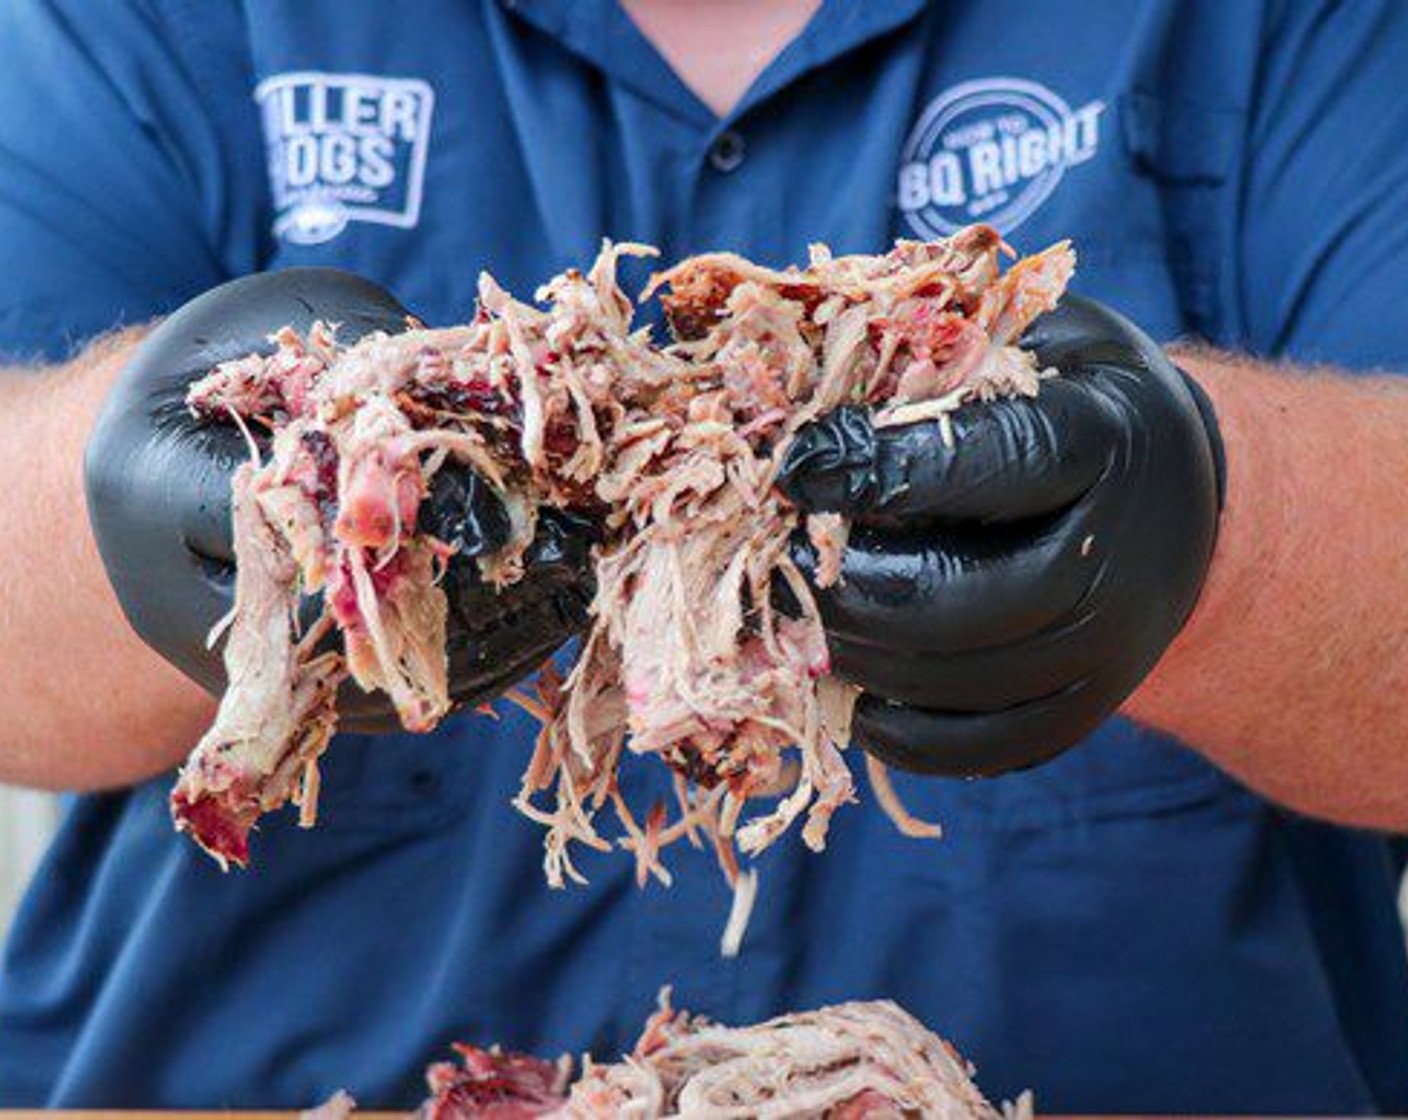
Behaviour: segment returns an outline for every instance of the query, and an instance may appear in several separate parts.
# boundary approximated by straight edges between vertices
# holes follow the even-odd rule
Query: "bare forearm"
[[[51,788],[86,789],[117,786],[152,775],[180,759],[213,709],[213,701],[147,648],[127,626],[102,569],[85,510],[82,477],[83,446],[105,392],[137,341],[130,333],[102,342],[64,367],[40,372],[0,372],[0,524],[0,710],[7,714],[0,742],[0,781]]]
[[[1183,353],[1178,360],[1207,389],[1216,406],[1228,453],[1228,494],[1215,559],[1200,603],[1186,629],[1125,710],[1135,718],[1180,737],[1256,789],[1297,810],[1363,826],[1408,831],[1408,427],[1408,387],[1392,378],[1355,378],[1266,367],[1204,353]]]

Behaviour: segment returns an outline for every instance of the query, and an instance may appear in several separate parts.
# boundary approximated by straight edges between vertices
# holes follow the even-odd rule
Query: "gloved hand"
[[[273,348],[268,336],[286,324],[305,332],[317,318],[340,324],[338,338],[349,343],[372,331],[400,332],[408,327],[408,312],[383,288],[348,273],[326,268],[301,268],[246,277],[218,287],[179,309],[144,341],[107,398],[87,448],[85,467],[89,514],[105,566],[124,612],[138,634],[177,667],[213,693],[224,687],[224,672],[219,652],[206,649],[207,632],[233,605],[234,552],[231,531],[231,476],[248,451],[235,424],[197,421],[184,405],[187,386],[222,361]],[[451,695],[461,704],[479,703],[530,671],[582,626],[591,594],[590,525],[546,510],[520,582],[498,593],[480,583],[473,557],[501,548],[510,533],[507,512],[489,487],[466,468],[446,467],[433,480],[431,500],[422,510],[423,527],[459,547],[443,582],[450,603],[449,647]],[[354,731],[388,730],[396,725],[387,697],[348,686],[340,700],[344,726]]]
[[[1079,741],[1114,711],[1145,677],[1181,628],[1196,602],[1212,553],[1221,498],[1221,442],[1210,403],[1149,338],[1115,312],[1090,301],[1070,297],[1031,327],[1022,344],[1061,376],[1043,382],[1039,396],[967,405],[953,415],[953,445],[946,447],[936,422],[876,430],[863,409],[841,409],[800,432],[784,463],[779,485],[802,508],[854,515],[841,583],[819,594],[836,673],[863,688],[852,731],[858,744],[889,765],[947,776],[991,775],[1044,762]],[[809,545],[799,537],[793,553],[806,571],[816,562]]]

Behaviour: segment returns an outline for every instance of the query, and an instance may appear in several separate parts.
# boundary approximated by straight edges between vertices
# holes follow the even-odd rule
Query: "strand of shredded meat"
[[[612,1064],[597,1064],[586,1058],[581,1076],[569,1085],[570,1065],[459,1045],[462,1066],[440,1063],[431,1067],[427,1079],[432,1094],[420,1111],[425,1120],[619,1120],[907,1120],[997,1120],[1031,1116],[1029,1096],[1001,1112],[987,1101],[972,1080],[973,1070],[950,1046],[891,1001],[854,1002],[783,1016],[744,1029],[725,1027],[671,1008],[668,988],[630,1055]]]
[[[515,530],[507,548],[478,562],[487,581],[506,586],[519,577],[538,508],[549,505],[592,513],[604,526],[590,633],[567,679],[546,670],[520,701],[544,721],[516,806],[545,827],[545,872],[553,886],[580,879],[571,846],[611,849],[596,816],[612,809],[639,874],[670,882],[661,852],[677,840],[712,844],[731,883],[742,883],[737,854],[756,855],[800,819],[804,842],[820,850],[833,812],[855,796],[844,757],[853,693],[832,677],[815,594],[789,557],[788,538],[802,528],[818,548],[820,585],[838,580],[847,524],[834,514],[802,518],[772,484],[792,436],[800,426],[843,403],[872,407],[877,425],[940,418],[968,400],[1036,393],[1042,373],[1016,339],[1065,290],[1075,259],[1064,242],[1001,273],[997,233],[978,225],[941,242],[901,242],[887,255],[835,257],[815,246],[806,269],[770,270],[728,253],[694,257],[655,277],[676,340],[663,348],[633,326],[634,305],[616,283],[618,257],[652,251],[608,242],[589,274],[567,271],[540,290],[536,307],[513,299],[485,275],[476,319],[462,327],[370,336],[343,348],[330,325],[277,335],[275,353],[223,364],[192,388],[188,401],[198,415],[264,426],[274,437],[267,460],[240,470],[234,487],[238,598],[225,651],[230,683],[214,725],[192,754],[172,796],[176,823],[223,863],[247,861],[249,831],[259,815],[293,799],[310,825],[316,813],[317,761],[336,725],[335,694],[344,677],[389,694],[408,729],[429,729],[449,711],[445,654],[446,603],[436,581],[451,550],[416,527],[431,476],[450,459],[477,469],[507,502]],[[674,769],[677,805],[627,806],[615,778],[626,756],[656,756]],[[937,831],[905,815],[881,777],[880,800],[910,835]],[[322,591],[324,615],[306,631],[298,629],[301,598]]]

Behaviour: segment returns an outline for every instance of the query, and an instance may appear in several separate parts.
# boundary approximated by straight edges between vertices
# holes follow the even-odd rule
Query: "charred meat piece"
[[[565,1104],[570,1062],[563,1060],[554,1064],[533,1057],[458,1044],[454,1047],[460,1058],[459,1064],[444,1062],[431,1065],[425,1078],[431,1095],[417,1113],[421,1120],[532,1120],[537,1117],[558,1116]]]

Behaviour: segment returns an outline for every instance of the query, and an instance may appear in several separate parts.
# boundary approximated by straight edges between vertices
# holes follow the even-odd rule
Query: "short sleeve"
[[[1249,345],[1259,353],[1362,369],[1408,372],[1408,323],[1403,312],[1408,285],[1408,4],[1400,0],[1356,0],[1344,3],[1298,0],[1277,5],[1264,41],[1256,99],[1252,109],[1245,188],[1241,201],[1239,296]]]
[[[256,200],[250,197],[249,184],[263,185],[252,108],[238,50],[206,46],[238,30],[232,5],[221,0],[159,6],[139,0],[12,0],[0,6],[0,361],[21,362],[62,357],[95,333],[162,314],[237,271],[253,267]]]

